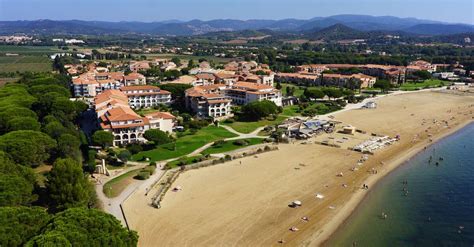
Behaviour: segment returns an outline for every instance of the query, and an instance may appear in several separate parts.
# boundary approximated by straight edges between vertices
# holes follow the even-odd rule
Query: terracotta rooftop
[[[264,90],[273,89],[273,87],[268,85],[254,83],[238,81],[232,87],[238,88],[242,88],[250,90]]]
[[[106,115],[109,121],[123,121],[136,120],[140,120],[141,118],[139,115],[134,112],[131,108],[127,107],[118,107],[108,110]]]

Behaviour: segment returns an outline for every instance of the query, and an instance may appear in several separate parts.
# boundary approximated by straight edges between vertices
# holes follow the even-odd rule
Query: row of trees
[[[82,166],[83,157],[87,152],[88,140],[78,129],[76,124],[81,115],[88,107],[84,102],[69,100],[70,94],[68,88],[69,78],[58,74],[25,74],[18,83],[10,83],[0,89],[0,221],[7,231],[0,231],[0,246],[26,245],[31,246],[67,246],[88,244],[95,246],[107,245],[130,246],[136,245],[137,235],[122,228],[120,223],[105,213],[92,209],[97,206],[95,191]],[[32,169],[42,165],[50,166],[50,171],[46,173],[44,183]],[[112,236],[108,230],[115,231],[116,235]]]

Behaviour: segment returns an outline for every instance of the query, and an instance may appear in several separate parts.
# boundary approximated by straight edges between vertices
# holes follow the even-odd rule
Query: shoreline
[[[474,121],[473,114],[473,97],[466,98],[435,92],[424,92],[419,94],[402,94],[396,97],[385,97],[378,99],[379,107],[373,110],[355,110],[340,112],[334,115],[336,120],[376,133],[383,133],[390,136],[400,135],[402,140],[374,154],[359,172],[350,172],[342,178],[335,177],[340,171],[349,171],[352,164],[356,164],[362,154],[341,148],[332,148],[310,143],[303,143],[292,145],[284,145],[278,152],[245,158],[241,162],[231,162],[222,166],[215,166],[186,173],[173,183],[185,189],[177,193],[166,194],[160,211],[150,207],[144,190],[140,190],[124,203],[124,208],[131,227],[139,232],[140,236],[139,246],[152,246],[157,239],[161,239],[163,246],[185,245],[198,242],[200,246],[234,244],[241,245],[275,245],[279,239],[295,245],[313,246],[324,245],[350,219],[366,196],[370,193],[377,182],[419,153],[426,147],[458,131]],[[306,202],[304,207],[297,210],[289,209],[285,203],[296,199]],[[326,196],[325,200],[314,200],[314,193],[321,193]],[[302,215],[311,218],[311,222],[301,222]],[[361,190],[362,183],[369,184],[370,190]],[[288,230],[293,225],[300,230],[294,233]],[[370,168],[377,168],[377,174],[369,173]],[[226,233],[216,235],[211,232],[221,232]],[[167,224],[167,228],[159,227]],[[192,227],[199,224],[200,228]]]
[[[431,142],[428,140],[424,140],[421,142],[416,144],[405,153],[400,155],[396,155],[395,159],[388,162],[382,167],[386,168],[381,172],[380,176],[370,176],[365,180],[363,182],[370,185],[369,190],[364,193],[357,193],[352,196],[340,212],[340,213],[333,217],[332,221],[327,223],[320,230],[323,232],[319,235],[314,237],[314,242],[311,242],[310,245],[321,246],[327,246],[328,242],[347,224],[350,222],[351,218],[355,215],[365,199],[369,194],[378,184],[381,180],[385,178],[398,168],[420,153],[423,152],[425,147],[429,147],[450,136],[456,133],[471,124],[474,124],[474,120],[470,119],[461,123],[445,132],[441,133],[433,138]],[[313,237],[309,237],[310,241]]]

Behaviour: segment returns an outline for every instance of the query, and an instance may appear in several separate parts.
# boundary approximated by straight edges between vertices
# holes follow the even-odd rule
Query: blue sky
[[[42,19],[65,20],[71,19],[92,20],[123,21],[155,21],[175,19],[183,20],[198,19],[204,20],[225,18],[236,19],[273,19],[296,18],[306,19],[318,16],[327,16],[341,14],[391,15],[401,17],[412,17],[442,21],[474,24],[474,0],[468,0],[0,0],[0,20],[23,20]]]

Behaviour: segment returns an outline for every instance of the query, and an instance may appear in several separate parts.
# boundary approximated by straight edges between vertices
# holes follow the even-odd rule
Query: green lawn
[[[295,88],[295,92],[294,92],[293,96],[300,97],[304,92],[304,87],[293,84],[285,83],[281,83],[282,87],[282,89],[281,90],[283,95],[287,96],[286,93],[286,88],[289,87],[293,87]]]
[[[184,162],[184,163],[188,164],[197,163],[199,160],[200,159],[204,157],[204,155],[194,155],[196,156],[184,157],[180,158],[180,159],[169,162],[165,165],[171,169],[177,167],[179,164]]]
[[[449,83],[441,80],[434,79],[430,79],[419,83],[405,83],[400,86],[400,90],[409,91],[419,90],[421,89],[438,87],[443,86]]]
[[[136,169],[123,174],[107,182],[103,187],[103,192],[107,197],[112,198],[118,196],[129,184],[133,182],[133,177],[137,175],[137,173],[142,169]]]
[[[239,140],[247,141],[249,145],[237,145],[235,144],[236,140],[226,141],[223,144],[215,146],[212,146],[202,152],[202,154],[206,155],[207,154],[212,154],[228,152],[246,147],[263,143],[264,139],[262,138],[249,138],[245,139],[241,139]]]
[[[186,155],[203,146],[208,143],[218,140],[237,136],[221,127],[209,126],[204,128],[203,128],[193,135],[189,134],[184,136],[177,139],[176,144],[176,149],[173,143],[162,145],[152,150],[140,152],[140,153],[133,155],[132,160],[142,160],[146,157],[150,158],[150,161],[158,161],[165,160],[182,156]]]
[[[299,110],[299,106],[297,105],[293,105],[291,106],[287,106],[283,108],[283,113],[282,111],[281,115],[289,117],[297,116],[302,115],[298,112]]]
[[[232,128],[238,132],[243,133],[250,133],[257,129],[257,128],[269,125],[273,125],[278,124],[284,121],[287,117],[280,115],[275,119],[277,120],[269,120],[249,121],[250,122],[242,121],[236,121],[232,123],[226,123],[224,122],[222,123]]]

